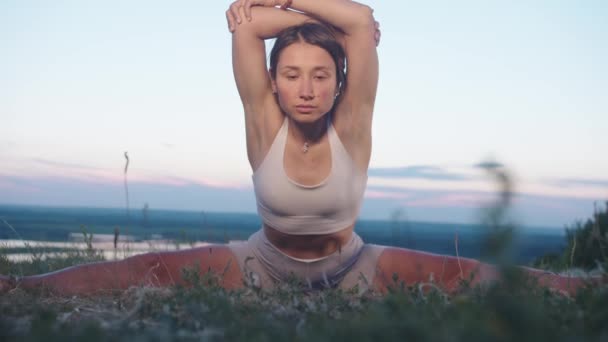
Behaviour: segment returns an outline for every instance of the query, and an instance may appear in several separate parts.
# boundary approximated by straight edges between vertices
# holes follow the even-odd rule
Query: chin
[[[318,116],[306,115],[299,114],[291,117],[295,120],[293,121],[295,121],[303,123],[312,123],[320,119],[321,117]]]
[[[322,119],[326,118],[327,112],[326,114],[308,113],[305,114],[296,112],[290,115],[290,117],[295,121],[299,123],[313,123]]]

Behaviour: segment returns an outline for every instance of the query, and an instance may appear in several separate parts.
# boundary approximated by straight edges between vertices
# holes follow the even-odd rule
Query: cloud
[[[389,168],[370,168],[367,174],[371,177],[392,178],[411,178],[424,179],[437,180],[460,181],[464,181],[473,179],[470,176],[446,171],[442,168],[437,166],[421,165],[414,166]]]
[[[570,178],[568,179],[560,179],[548,182],[549,184],[562,187],[575,187],[579,186],[588,187],[608,187],[608,179],[594,179]]]
[[[405,192],[387,191],[376,190],[372,190],[368,188],[365,193],[364,197],[366,198],[375,199],[405,199],[411,196]]]
[[[131,176],[129,179],[131,183],[138,183],[152,185],[164,185],[180,187],[195,186],[199,186],[212,188],[235,189],[251,189],[251,184],[244,185],[241,183],[216,181],[211,179],[201,178],[201,177],[192,179],[163,173],[155,173],[151,171],[142,172],[142,174]]]
[[[454,193],[437,194],[425,198],[409,200],[404,201],[403,204],[409,207],[417,207],[438,208],[449,207],[472,208],[480,208],[493,200],[494,196],[493,194],[483,193],[460,193],[456,192]]]
[[[475,168],[490,169],[504,168],[505,167],[504,164],[494,161],[484,161],[486,162],[481,162],[474,165]]]
[[[480,214],[483,209],[494,204],[497,194],[489,192],[458,190],[446,190],[407,188],[395,189],[388,187],[373,186],[368,191],[375,195],[365,197],[361,212],[362,218],[386,220],[390,218],[392,213],[398,209],[405,210],[409,219],[416,221],[462,223],[471,223],[480,222]],[[528,226],[561,228],[578,220],[583,220],[592,214],[594,200],[587,198],[579,198],[568,196],[547,196],[539,194],[516,193],[510,211],[518,224]]]
[[[36,178],[41,179],[68,179],[93,182],[94,183],[118,183],[122,181],[122,172],[112,169],[104,167],[98,167],[84,164],[70,163],[40,158],[31,158],[27,161],[44,167],[34,167],[27,176],[32,179]]]
[[[5,149],[7,150],[13,148],[17,146],[17,143],[13,141],[0,139],[0,150]]]
[[[80,169],[95,170],[101,170],[104,168],[93,167],[88,165],[69,163],[61,162],[50,160],[39,158],[33,158],[32,161],[36,163],[41,164],[48,166],[64,168]]]
[[[0,175],[0,191],[3,195],[0,199],[0,204],[11,204],[61,206],[112,207],[123,207],[125,203],[125,192],[123,184],[119,182],[97,182],[92,180],[56,177],[23,177],[11,176],[7,177]],[[140,208],[145,203],[149,203],[150,207],[161,209],[196,210],[240,212],[255,212],[255,197],[251,189],[222,188],[192,183],[182,184],[170,183],[129,182],[129,200],[132,208]]]
[[[31,196],[41,191],[40,188],[32,185],[28,182],[22,179],[15,177],[9,176],[5,176],[0,174],[0,190],[5,194],[14,193],[18,193],[22,194],[26,196]]]
[[[405,210],[409,219],[416,221],[462,223],[473,223],[479,221],[479,213],[482,208],[493,204],[496,196],[493,192],[462,189],[424,189],[410,186],[397,188],[387,186],[369,185],[361,211],[361,219],[389,219],[395,210]],[[129,179],[129,191],[131,208],[140,208],[147,202],[152,208],[167,209],[244,212],[256,212],[255,196],[251,187],[240,187],[216,184],[203,179],[187,179],[179,177],[157,177]],[[63,176],[28,177],[2,175],[0,170],[0,203],[59,206],[124,207],[124,184],[120,178],[116,181],[100,178],[78,178]],[[588,218],[592,213],[594,199],[565,196],[517,193],[512,206],[517,219],[525,225],[554,227],[559,228],[576,220]]]
[[[453,207],[470,208],[475,207],[479,208],[492,202],[496,195],[496,193],[470,190],[426,189],[406,188],[399,189],[381,186],[370,186],[366,193],[366,199],[375,200],[379,199],[390,200],[404,207],[426,207],[430,208]]]

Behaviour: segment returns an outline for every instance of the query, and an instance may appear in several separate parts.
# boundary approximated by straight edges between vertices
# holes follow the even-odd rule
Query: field
[[[17,340],[158,341],[163,340],[208,341],[319,341],[350,340],[355,341],[388,340],[443,341],[608,341],[608,286],[587,287],[573,296],[567,296],[539,286],[512,266],[513,257],[501,260],[502,282],[482,287],[470,287],[464,280],[458,293],[448,295],[435,283],[410,283],[396,278],[390,294],[383,296],[373,292],[327,290],[311,292],[304,290],[295,280],[270,293],[253,288],[228,292],[217,286],[218,276],[185,269],[182,275],[188,286],[175,286],[167,288],[135,287],[123,292],[103,293],[93,296],[59,297],[45,289],[25,290],[18,288],[0,295],[0,340]],[[29,260],[13,261],[8,258],[8,253],[0,252],[0,274],[26,275],[48,272],[75,264],[106,259],[90,238],[91,231],[111,233],[116,222],[110,220],[105,225],[80,227],[86,218],[73,219],[71,232],[81,236],[86,247],[51,251],[43,259],[43,254],[34,252]],[[432,234],[418,235],[412,223],[408,230],[396,230],[388,223],[377,235],[381,238],[399,237],[396,241],[421,245],[433,239]],[[216,225],[213,215],[207,213],[207,221],[189,231],[186,223],[175,236],[177,243],[195,243],[194,233],[205,234],[204,228]],[[27,233],[29,225],[11,215],[11,225],[20,235],[39,234],[47,241],[67,239],[55,231],[37,233],[33,230]],[[135,240],[166,232],[164,225],[150,220],[147,227],[135,227],[132,220],[130,232]],[[224,228],[208,229],[209,235],[222,240]],[[472,233],[461,227],[458,240],[466,240]],[[239,226],[244,234],[255,227],[255,223]],[[480,243],[466,253],[480,253],[484,246]],[[449,248],[453,249],[453,234],[447,239]],[[482,235],[477,235],[477,241],[485,241]],[[58,228],[66,222],[56,222]],[[226,236],[234,233],[227,229]],[[9,217],[6,211],[1,216]],[[534,234],[548,234],[541,231]]]
[[[185,270],[183,275],[191,286],[166,288],[134,287],[124,292],[85,297],[57,297],[41,289],[37,291],[15,290],[0,296],[0,340],[54,340],[121,341],[142,340],[279,341],[390,340],[443,341],[603,341],[608,337],[608,287],[581,290],[576,297],[567,297],[536,286],[511,269],[505,269],[506,280],[502,284],[483,288],[469,288],[465,283],[456,295],[448,296],[430,284],[404,284],[397,280],[391,294],[382,297],[372,292],[363,293],[329,290],[305,292],[296,283],[286,284],[270,294],[251,288],[229,293],[216,286],[217,279],[212,276]],[[85,254],[71,257],[74,262],[87,261]],[[54,262],[62,267],[66,263]]]

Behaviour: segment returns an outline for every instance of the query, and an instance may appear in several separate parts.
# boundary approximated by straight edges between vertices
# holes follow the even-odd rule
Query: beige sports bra
[[[300,184],[289,178],[284,169],[284,151],[286,145],[289,121],[286,117],[267,154],[261,164],[252,176],[257,203],[258,212],[263,222],[268,226],[286,234],[301,235],[324,234],[334,233],[352,225],[358,217],[367,181],[367,174],[359,170],[340,140],[331,122],[327,131],[332,159],[331,169],[328,177],[318,184],[312,186]]]

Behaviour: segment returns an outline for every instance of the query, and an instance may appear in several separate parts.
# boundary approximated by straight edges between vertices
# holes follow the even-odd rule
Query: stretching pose
[[[164,286],[182,282],[181,269],[195,264],[203,272],[211,271],[222,275],[220,284],[229,290],[247,285],[268,289],[292,277],[300,278],[310,288],[334,287],[385,290],[392,284],[394,275],[408,284],[432,280],[447,291],[455,290],[462,279],[472,279],[476,283],[496,279],[494,266],[469,259],[437,255],[405,249],[365,244],[354,230],[366,186],[372,139],[371,128],[378,78],[378,60],[376,48],[381,36],[370,7],[348,0],[236,0],[226,12],[229,29],[232,33],[232,50],[234,75],[245,113],[247,146],[258,210],[264,225],[245,242],[205,247],[182,251],[144,254],[119,261],[81,265],[43,275],[25,277],[19,280],[20,287],[46,286],[63,293],[90,293],[102,290],[124,289],[130,286],[144,284]],[[582,282],[529,269],[543,283],[564,291],[572,291]],[[265,39],[276,38],[267,69]],[[0,285],[9,288],[17,284],[2,276]]]

